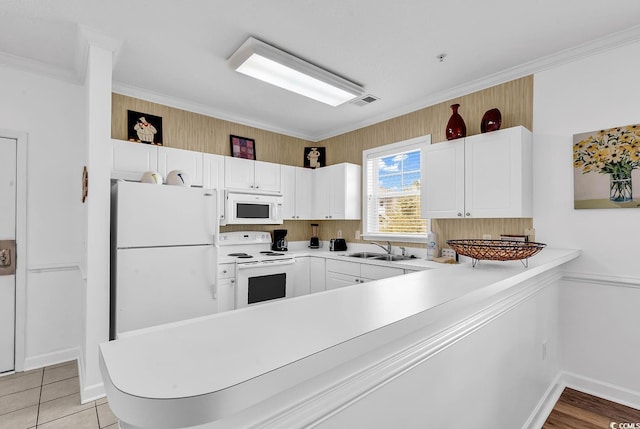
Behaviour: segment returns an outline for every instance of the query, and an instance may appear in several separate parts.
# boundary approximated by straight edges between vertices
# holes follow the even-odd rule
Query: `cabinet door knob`
[[[457,215],[458,217],[462,217],[462,213],[460,212],[458,212]]]
[[[471,216],[469,212],[468,212],[464,214],[466,215],[465,216],[469,217],[470,216]]]

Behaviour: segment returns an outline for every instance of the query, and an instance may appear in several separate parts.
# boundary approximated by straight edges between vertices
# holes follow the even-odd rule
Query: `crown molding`
[[[122,40],[116,39],[99,32],[82,24],[77,24],[76,52],[74,68],[77,80],[83,82],[86,75],[87,59],[89,50],[89,46],[96,46],[112,52],[112,69],[115,67],[123,42]]]
[[[31,73],[45,76],[70,83],[79,84],[80,82],[73,70],[60,67],[27,58],[14,55],[4,52],[0,52],[0,65]]]
[[[324,140],[419,110],[449,100],[546,70],[552,68],[633,43],[640,41],[640,25],[614,33],[601,38],[530,61],[455,87],[428,96],[419,102],[409,104],[377,116],[373,116],[350,126],[331,130],[326,133],[312,136],[315,141]]]
[[[449,100],[529,75],[633,43],[640,41],[640,25],[546,56],[522,64],[446,90],[426,96],[418,102],[409,104],[343,127],[334,128],[319,134],[302,132],[251,119],[240,115],[231,114],[210,106],[116,82],[113,83],[113,91],[123,95],[134,97],[241,124],[313,142],[318,142],[428,107]],[[0,52],[0,64],[75,84],[81,83],[84,79],[86,71],[86,59],[89,45],[95,45],[113,51],[115,67],[123,42],[95,31],[79,24],[77,41],[76,62],[74,69],[67,69],[3,52]]]

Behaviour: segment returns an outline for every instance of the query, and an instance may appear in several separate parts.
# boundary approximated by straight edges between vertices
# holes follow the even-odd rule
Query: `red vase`
[[[447,124],[446,129],[446,136],[447,140],[451,140],[467,136],[466,135],[466,126],[462,117],[458,114],[458,110],[459,104],[454,104],[450,106],[453,112]]]
[[[489,132],[499,130],[501,126],[501,113],[496,107],[485,112],[481,121],[481,133]]]

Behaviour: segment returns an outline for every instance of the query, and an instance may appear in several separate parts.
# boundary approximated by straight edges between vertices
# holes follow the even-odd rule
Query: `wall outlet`
[[[491,239],[491,235],[489,234],[483,234],[482,237],[482,239],[489,240]]]
[[[442,257],[450,258],[455,259],[456,254],[454,250],[449,248],[443,248],[441,254],[442,252]]]
[[[360,232],[361,231],[357,230],[355,232],[355,238],[356,240],[360,240],[361,237]]]

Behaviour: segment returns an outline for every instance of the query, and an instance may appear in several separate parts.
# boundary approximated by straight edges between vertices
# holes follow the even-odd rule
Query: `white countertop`
[[[223,418],[230,411],[223,409],[237,410],[259,399],[232,394],[224,395],[244,383],[267,376],[278,386],[277,371],[306,358],[468,294],[485,289],[495,294],[496,284],[503,290],[573,259],[580,255],[580,251],[547,248],[529,260],[529,267],[525,268],[520,261],[495,262],[481,260],[474,269],[470,264],[450,265],[438,264],[442,269],[433,269],[286,300],[276,301],[262,305],[133,332],[124,338],[100,345],[101,363],[110,403],[116,415],[125,414],[124,405],[127,399],[140,398],[165,400],[197,397],[199,402],[206,401],[210,419]],[[338,257],[342,252],[310,251],[309,255],[322,253],[323,257]],[[302,380],[309,374],[300,374]],[[296,383],[288,379],[285,384]],[[421,264],[429,261],[419,260]]]

